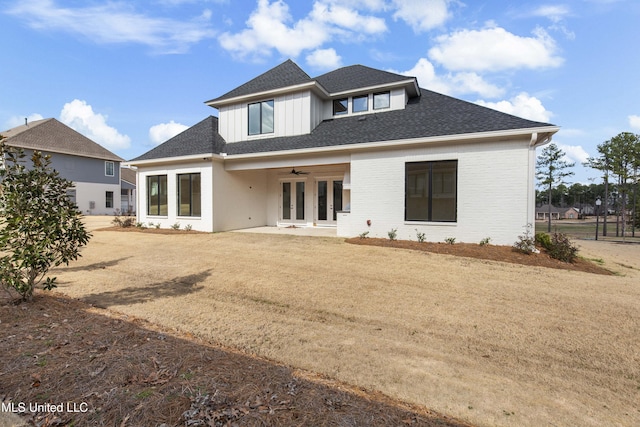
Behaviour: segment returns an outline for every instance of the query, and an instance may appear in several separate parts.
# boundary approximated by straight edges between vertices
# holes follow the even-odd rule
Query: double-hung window
[[[105,161],[105,176],[113,177],[115,174],[115,166],[113,161]]]
[[[153,176],[147,176],[147,211],[148,215],[167,216],[168,214],[167,191],[167,175],[157,175]]]
[[[105,207],[108,208],[113,208],[114,206],[114,192],[112,191],[106,191],[105,196]]]
[[[455,222],[457,218],[457,160],[449,161],[415,162],[405,163],[405,221],[426,221]]]
[[[200,173],[192,173],[188,174],[179,174],[177,178],[178,216],[193,216],[197,217],[201,216],[201,178]]]
[[[249,104],[248,107],[249,135],[257,135],[270,133],[274,133],[274,100],[270,100]]]

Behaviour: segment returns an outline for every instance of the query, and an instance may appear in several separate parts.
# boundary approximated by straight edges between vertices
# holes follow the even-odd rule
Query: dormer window
[[[340,115],[347,114],[348,112],[348,98],[344,98],[340,99],[337,99],[333,101],[333,115]]]
[[[257,135],[270,133],[274,133],[274,100],[269,100],[250,104],[248,105],[249,125],[249,135]]]
[[[365,96],[359,96],[353,97],[353,111],[354,113],[367,111],[368,109],[368,95],[363,95]]]
[[[382,92],[380,93],[375,93],[373,96],[373,106],[374,110],[381,109],[389,108],[390,106],[390,92]]]

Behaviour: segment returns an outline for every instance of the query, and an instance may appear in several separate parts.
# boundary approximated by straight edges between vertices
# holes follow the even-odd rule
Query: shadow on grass
[[[57,267],[56,270],[67,272],[89,271],[93,271],[110,267],[112,267],[118,264],[122,261],[129,259],[131,257],[124,257],[117,259],[91,264],[90,265],[70,267],[69,266],[63,267]]]
[[[0,395],[8,402],[64,402],[85,410],[55,412],[55,418],[47,411],[31,413],[29,405],[21,417],[31,425],[53,425],[46,422],[55,419],[57,425],[209,425],[386,426],[415,425],[424,426],[461,427],[470,425],[419,407],[407,405],[376,392],[367,391],[276,363],[192,339],[187,334],[173,335],[139,319],[132,323],[121,317],[96,313],[80,301],[58,296],[41,294],[30,303],[30,310],[23,310],[0,300],[0,319],[5,326],[0,331],[0,366],[6,367],[0,387]],[[32,335],[37,328],[42,337],[35,340]],[[193,285],[195,278],[183,278],[189,284]],[[42,327],[43,318],[49,327]]]
[[[176,277],[165,281],[139,286],[132,286],[114,291],[90,294],[82,298],[82,300],[100,308],[106,308],[119,305],[129,305],[141,303],[162,298],[177,297],[189,294],[196,292],[203,288],[199,284],[208,278],[211,274],[211,270],[207,270],[200,273]]]

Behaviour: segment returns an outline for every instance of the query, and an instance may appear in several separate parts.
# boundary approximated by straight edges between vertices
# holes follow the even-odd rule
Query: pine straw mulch
[[[530,266],[560,269],[606,275],[614,275],[611,271],[579,256],[570,264],[550,257],[543,248],[538,248],[541,253],[523,253],[510,246],[494,245],[489,244],[485,245],[466,243],[458,243],[452,244],[436,242],[423,242],[400,240],[393,240],[378,238],[348,238],[346,242],[353,244],[389,247],[422,251],[428,253],[442,254],[519,264]]]
[[[43,426],[94,425],[122,426],[312,426],[347,425],[386,426],[410,425],[462,427],[470,425],[422,408],[402,403],[377,392],[360,389],[307,372],[202,341],[186,333],[164,330],[143,320],[96,308],[58,294],[38,292],[31,302],[18,303],[0,295],[0,400],[5,407],[12,401],[17,409],[22,402],[27,410],[20,415],[28,425]],[[48,404],[55,405],[30,413],[30,405]],[[62,412],[52,410],[62,405]]]

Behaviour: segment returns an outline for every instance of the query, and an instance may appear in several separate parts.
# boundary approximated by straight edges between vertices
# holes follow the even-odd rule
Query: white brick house
[[[219,110],[219,117],[209,117],[152,150],[127,163],[138,168],[138,221],[169,226],[177,222],[204,231],[220,231],[261,226],[337,227],[338,236],[356,236],[368,230],[371,237],[387,237],[387,232],[395,228],[400,239],[416,239],[416,230],[425,233],[429,241],[440,241],[451,236],[462,242],[477,242],[488,236],[496,244],[513,244],[527,223],[534,223],[534,189],[535,147],[548,143],[558,126],[526,120],[420,88],[416,79],[358,65],[345,67],[312,79],[290,60],[221,96],[206,103]]]

